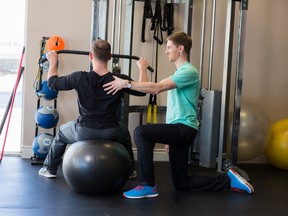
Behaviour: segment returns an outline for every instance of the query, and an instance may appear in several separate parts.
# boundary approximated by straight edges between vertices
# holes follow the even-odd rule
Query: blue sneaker
[[[231,189],[238,192],[243,192],[243,191],[249,194],[253,194],[254,193],[254,189],[252,185],[242,177],[234,170],[230,168],[228,172],[229,173],[227,173],[231,180]]]
[[[134,199],[146,198],[157,197],[158,195],[158,193],[156,185],[153,187],[152,187],[148,185],[138,185],[138,186],[131,190],[123,193],[123,196],[127,198]]]

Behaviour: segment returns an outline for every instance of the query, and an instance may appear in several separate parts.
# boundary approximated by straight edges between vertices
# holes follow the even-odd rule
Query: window
[[[16,81],[20,60],[24,42],[24,33],[25,11],[25,0],[1,0],[0,3],[0,119],[2,123],[6,109]],[[22,84],[22,77],[18,86],[8,132],[5,148],[5,153],[19,153],[21,146],[21,125]],[[9,115],[8,115],[3,129],[1,133],[0,142],[0,151],[2,151],[7,125]]]

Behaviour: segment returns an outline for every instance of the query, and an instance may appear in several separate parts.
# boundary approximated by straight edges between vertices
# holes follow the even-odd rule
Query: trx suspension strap
[[[149,0],[145,0],[143,14],[142,27],[141,40],[144,44],[145,40],[145,33],[146,23],[146,19],[151,19],[153,18],[153,14],[152,10],[151,1]]]
[[[161,2],[160,0],[156,0],[155,11],[154,15],[152,19],[152,22],[151,31],[154,31],[154,37],[153,35],[154,40],[156,40],[158,44],[162,45],[163,43],[163,36],[161,28],[162,19],[161,10]],[[159,36],[159,32],[160,34],[160,39]]]
[[[174,5],[171,0],[167,0],[164,5],[163,22],[163,24],[161,28],[163,31],[167,31],[168,36],[171,35],[174,29]]]
[[[36,93],[40,91],[42,87],[41,87],[43,72],[43,65],[40,64],[40,61],[43,56],[44,56],[46,48],[47,42],[48,41],[50,37],[42,37],[42,38],[40,42],[40,50],[39,61],[37,75],[35,81],[34,79],[33,87],[35,88],[36,92]],[[35,138],[38,134],[38,126],[36,122],[35,131]],[[40,97],[38,97],[37,100],[37,110],[40,106]],[[56,130],[54,127],[54,136],[55,134]],[[56,99],[54,102],[56,103]],[[54,104],[55,106],[57,105],[55,104]]]
[[[40,91],[41,89],[42,78],[43,72],[43,67],[38,67],[37,77],[36,78],[34,82],[33,86],[36,90],[36,92]],[[46,44],[48,39],[50,38],[48,37],[42,37],[42,40],[40,42],[40,55],[39,62],[41,58],[44,55],[45,51]]]
[[[152,21],[152,25],[151,30],[154,30],[154,40],[156,40],[156,62],[155,79],[155,83],[157,83],[158,62],[158,45],[164,44],[163,43],[163,37],[161,27],[162,20],[161,13],[161,1],[159,0],[156,1],[155,12]],[[150,94],[149,98],[149,102],[147,112],[147,123],[157,123],[157,95]],[[159,36],[159,30],[160,32],[160,39]]]

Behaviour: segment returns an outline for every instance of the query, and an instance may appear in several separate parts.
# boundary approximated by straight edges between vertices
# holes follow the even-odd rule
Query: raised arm
[[[49,68],[47,78],[48,79],[53,76],[56,75],[58,75],[57,69],[58,53],[57,55],[56,51],[52,51],[46,54],[47,59],[49,62]]]
[[[148,81],[147,68],[149,64],[148,64],[147,60],[142,57],[136,62],[139,69],[139,80],[137,81],[142,82],[146,82]]]

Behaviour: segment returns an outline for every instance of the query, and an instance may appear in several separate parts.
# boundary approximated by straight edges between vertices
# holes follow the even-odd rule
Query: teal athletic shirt
[[[198,71],[191,63],[187,62],[174,72],[175,73],[169,78],[174,81],[177,87],[174,89],[168,91],[167,96],[167,104],[166,123],[170,124],[174,124],[181,123],[194,128],[198,130],[197,109],[199,89],[199,76]]]

